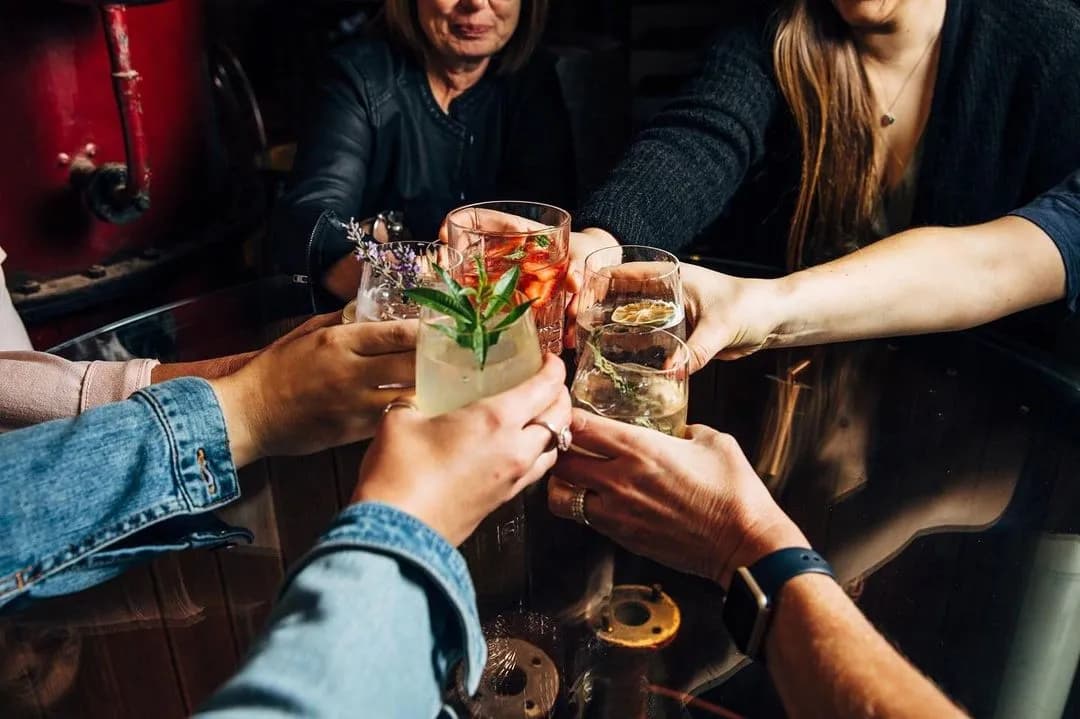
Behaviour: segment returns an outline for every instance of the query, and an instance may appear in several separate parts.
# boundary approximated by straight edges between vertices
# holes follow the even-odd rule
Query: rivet
[[[71,156],[67,153],[58,153],[57,160],[58,166],[66,166],[70,164],[71,160]]]

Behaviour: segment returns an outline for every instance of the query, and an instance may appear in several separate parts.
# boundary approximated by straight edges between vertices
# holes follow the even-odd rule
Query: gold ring
[[[562,452],[569,451],[572,441],[572,434],[568,426],[557,430],[553,425],[545,421],[535,420],[528,423],[528,425],[534,425],[542,427],[548,430],[552,436],[552,440],[545,450],[546,453],[557,449]]]
[[[410,409],[416,411],[417,407],[414,403],[404,400],[396,400],[389,403],[383,410],[382,414],[384,416],[396,409]]]
[[[577,488],[571,498],[570,509],[571,518],[576,522],[585,526],[591,527],[591,525],[585,511],[585,505],[586,497],[589,491],[584,488]]]

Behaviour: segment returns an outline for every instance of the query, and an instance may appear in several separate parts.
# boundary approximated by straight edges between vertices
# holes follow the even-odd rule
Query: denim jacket
[[[382,719],[412,719],[455,715],[442,701],[460,659],[465,687],[471,695],[478,688],[487,650],[478,619],[474,591],[464,559],[458,551],[420,521],[389,506],[375,503],[364,503],[348,507],[289,577],[268,629],[239,673],[225,685],[197,716],[201,719],[235,719],[272,716],[367,717]]]
[[[250,534],[220,522],[210,512],[241,496],[220,409],[211,386],[201,380],[185,379],[142,390],[124,402],[102,406],[72,419],[55,421],[0,435],[0,609],[9,610],[34,599],[73,593],[111,579],[137,562],[150,559],[164,552],[195,547],[212,547],[250,539]]]
[[[474,591],[462,556],[422,522],[387,505],[367,503],[348,507],[290,575],[268,629],[237,676],[210,700],[200,717],[324,716],[427,717],[439,713],[445,690],[460,660],[466,689],[472,694],[479,685],[486,649],[477,614]],[[210,545],[231,539],[233,530],[210,530],[199,524],[206,513],[240,495],[220,408],[211,387],[201,380],[183,379],[147,388],[126,401],[98,408],[79,416],[0,435],[0,604],[11,608],[28,599],[78,591],[116,576],[133,562],[173,549]]]

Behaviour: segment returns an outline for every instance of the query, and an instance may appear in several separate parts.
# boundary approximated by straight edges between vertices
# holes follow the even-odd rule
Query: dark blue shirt
[[[1041,228],[1056,245],[1064,261],[1066,273],[1066,300],[1071,311],[1077,311],[1080,298],[1080,171],[1077,171],[1062,183],[1024,207],[1010,214],[1027,219]]]

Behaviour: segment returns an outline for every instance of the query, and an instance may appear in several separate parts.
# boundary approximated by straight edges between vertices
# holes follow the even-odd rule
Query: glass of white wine
[[[607,324],[593,330],[579,349],[579,363],[571,391],[574,406],[595,414],[678,437],[685,436],[689,393],[690,354],[686,344],[673,333],[651,327]]]
[[[579,354],[592,331],[606,324],[664,329],[685,340],[686,326],[679,258],[666,251],[649,247],[628,245],[606,248],[592,252],[586,259],[581,290],[578,294],[576,337]]]

